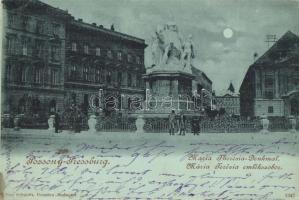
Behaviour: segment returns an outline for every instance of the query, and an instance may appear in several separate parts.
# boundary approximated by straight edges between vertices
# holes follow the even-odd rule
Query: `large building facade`
[[[65,27],[71,16],[65,11],[57,9],[38,1],[5,0],[3,1],[4,15],[4,33],[2,71],[3,77],[2,91],[3,105],[2,110],[5,112],[22,113],[33,112],[31,113],[46,112],[58,109],[63,107],[64,87],[65,50]]]
[[[136,98],[144,99],[144,84],[141,76],[145,73],[144,58],[145,41],[141,39],[121,33],[117,32],[111,26],[111,29],[107,29],[100,25],[84,23],[81,18],[77,20],[72,20],[67,26],[66,30],[67,34],[66,45],[66,61],[65,88],[68,101],[75,103],[80,106],[86,113],[91,97],[98,94],[101,89],[103,97],[101,99],[103,104],[106,109],[109,101],[112,107],[120,109],[129,109],[132,100]]]
[[[246,74],[240,89],[240,111],[242,116],[259,116],[263,115],[272,116],[287,116],[292,115],[299,116],[299,37],[288,30],[263,56],[262,56],[252,65],[249,68]]]
[[[144,85],[140,76],[145,73],[144,60],[144,49],[146,45],[144,40],[108,29],[92,24],[85,23],[80,19],[76,20],[68,12],[38,1],[22,0],[4,0],[2,4],[4,9],[4,26],[3,49],[2,74],[6,74],[2,79],[2,112],[15,114],[20,113],[36,114],[40,113],[47,114],[52,111],[65,110],[70,104],[74,103],[87,113],[91,96],[101,90],[105,96],[113,96],[113,102],[123,102],[122,108],[127,108],[131,100],[144,97]]]

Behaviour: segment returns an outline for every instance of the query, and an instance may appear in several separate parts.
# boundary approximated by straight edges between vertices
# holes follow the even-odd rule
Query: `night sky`
[[[179,31],[183,38],[187,38],[188,34],[192,34],[195,47],[195,56],[194,65],[198,68],[204,71],[213,82],[213,87],[218,94],[227,89],[231,80],[237,91],[248,67],[253,61],[253,55],[256,51],[260,57],[268,48],[268,44],[265,42],[267,34],[275,34],[277,38],[281,37],[288,29],[299,36],[299,0],[185,0],[184,1],[178,0],[41,0],[51,5],[68,11],[77,18],[83,18],[83,20],[90,23],[94,22],[108,28],[114,23],[115,30],[145,39],[147,44],[151,44],[151,37],[156,29],[157,25],[163,25],[169,21],[173,21],[177,24]],[[146,66],[151,66],[151,58],[150,47],[146,48],[145,61]]]

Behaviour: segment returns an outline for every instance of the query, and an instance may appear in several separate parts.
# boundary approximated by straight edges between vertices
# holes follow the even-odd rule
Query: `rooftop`
[[[145,41],[144,39],[139,38],[123,33],[113,30],[106,28],[105,28],[101,25],[99,25],[99,26],[94,23],[92,24],[85,22],[81,19],[75,19],[71,21],[72,25],[73,25],[85,28],[92,30],[97,31],[117,37],[128,40],[141,44],[145,46],[146,46]]]

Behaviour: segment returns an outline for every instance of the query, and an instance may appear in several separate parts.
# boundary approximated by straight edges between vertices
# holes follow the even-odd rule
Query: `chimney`
[[[83,22],[82,18],[78,18],[79,23],[80,22]]]
[[[114,24],[112,24],[110,28],[112,31],[115,31]]]

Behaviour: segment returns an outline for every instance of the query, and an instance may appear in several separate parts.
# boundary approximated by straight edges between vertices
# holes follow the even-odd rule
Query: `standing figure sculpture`
[[[161,63],[162,57],[164,53],[164,44],[162,32],[163,32],[163,28],[160,26],[158,26],[156,31],[154,35],[152,36],[153,40],[151,48],[152,52],[152,55],[153,65],[157,66]]]
[[[182,56],[184,68],[187,66],[188,67],[190,67],[192,64],[192,60],[194,57],[193,44],[192,39],[192,35],[189,35],[187,40],[185,42],[183,46],[183,56]]]

